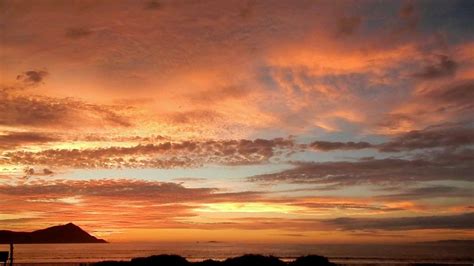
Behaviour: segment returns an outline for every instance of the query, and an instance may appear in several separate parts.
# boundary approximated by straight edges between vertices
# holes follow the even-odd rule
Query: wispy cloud
[[[376,184],[383,185],[398,184],[407,182],[411,182],[435,180],[459,180],[470,181],[472,177],[472,173],[473,169],[470,160],[472,160],[472,150],[465,150],[458,153],[440,153],[433,158],[406,160],[408,159],[374,159],[355,161],[321,162],[322,163],[308,162],[295,162],[293,169],[283,171],[278,173],[253,176],[248,179],[254,182],[268,182],[307,183],[320,184],[328,186],[328,188],[338,188],[342,186],[350,186],[362,184]]]
[[[0,137],[0,150],[12,149],[19,146],[30,145],[40,145],[46,143],[53,142],[57,142],[62,140],[60,137],[53,134],[48,133],[28,132],[4,132]]]
[[[6,89],[0,90],[0,125],[7,126],[44,127],[88,127],[95,124],[96,128],[104,123],[116,126],[130,126],[131,122],[125,116],[118,114],[117,109],[124,109],[124,107],[97,105],[70,98],[61,98],[32,95],[27,95]]]
[[[415,77],[422,79],[432,79],[445,77],[449,77],[455,75],[458,65],[459,64],[445,55],[438,55],[436,64],[425,66],[423,70],[419,72],[414,74]]]
[[[405,217],[387,218],[340,218],[324,221],[327,223],[336,226],[342,230],[369,230],[373,229],[378,230],[406,230],[429,229],[473,229],[474,213],[464,213],[456,215],[432,216]]]

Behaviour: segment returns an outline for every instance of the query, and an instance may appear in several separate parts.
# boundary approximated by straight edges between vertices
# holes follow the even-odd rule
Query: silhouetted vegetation
[[[144,258],[135,258],[130,261],[123,261],[119,262],[111,261],[106,261],[93,264],[95,266],[332,266],[336,265],[332,263],[326,258],[321,256],[313,255],[300,257],[293,261],[289,262],[285,262],[276,257],[251,254],[247,254],[239,257],[229,258],[223,261],[210,260],[206,260],[198,262],[190,262],[178,255],[157,255]]]

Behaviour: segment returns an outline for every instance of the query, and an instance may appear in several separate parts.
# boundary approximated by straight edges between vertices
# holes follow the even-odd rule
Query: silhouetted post
[[[0,262],[3,262],[3,266],[7,266],[7,263],[9,259],[9,252],[7,251],[0,251]]]
[[[13,257],[14,253],[13,253],[14,251],[14,247],[13,243],[10,243],[10,266],[13,266],[14,256]]]

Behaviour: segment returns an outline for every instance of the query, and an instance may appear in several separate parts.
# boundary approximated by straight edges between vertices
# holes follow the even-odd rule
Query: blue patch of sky
[[[260,82],[265,85],[264,87],[265,89],[277,91],[279,89],[279,85],[278,84],[275,80],[272,75],[273,68],[269,66],[263,66],[259,68],[258,67],[257,72],[258,73],[257,77]]]
[[[228,180],[232,178],[235,179],[241,179],[249,176],[263,174],[274,173],[291,168],[291,165],[283,163],[277,164],[266,164],[256,165],[234,166],[224,166],[212,165],[199,168],[161,169],[86,169],[88,170],[79,169],[57,175],[59,178],[63,177],[74,180],[86,180],[108,178],[120,178],[135,179],[166,182],[173,182],[178,178],[205,178],[211,180],[216,179],[223,179]]]

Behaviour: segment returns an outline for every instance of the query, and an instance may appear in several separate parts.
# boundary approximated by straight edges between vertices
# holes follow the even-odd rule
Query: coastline
[[[441,266],[449,266],[447,265],[457,266],[472,265],[472,263],[466,262],[453,263],[431,262],[408,263],[404,262],[394,263],[393,262],[389,263],[364,262],[342,263],[334,261],[335,264],[341,266],[376,266],[380,265],[387,266],[424,266],[428,265]],[[39,262],[35,263],[15,263],[14,266],[93,266],[96,262],[64,262],[66,263],[56,262],[51,263],[45,262]]]
[[[379,265],[388,266],[418,266],[435,265],[440,266],[451,265],[455,266],[468,265],[472,265],[471,261],[467,259],[451,260],[442,261],[430,259],[422,259],[418,260],[408,259],[392,259],[370,258],[344,258],[341,257],[337,258],[328,258],[329,265],[348,266],[375,266]],[[123,259],[125,260],[105,261],[75,262],[26,262],[14,263],[15,266],[93,266],[98,265],[100,266],[118,262],[127,264],[132,262],[132,259]],[[298,258],[296,257],[290,258],[277,258],[281,261],[289,265],[293,265],[290,263],[294,261]],[[192,265],[201,263],[209,259],[193,259],[187,261]],[[236,259],[234,258],[229,258],[225,259],[213,260],[221,263],[229,259]],[[178,257],[186,260],[184,257],[178,256]],[[147,259],[145,258],[133,258],[136,259]],[[161,256],[169,256],[167,255],[158,255]]]
[[[444,243],[436,244],[386,245],[304,245],[276,244],[272,245],[229,243],[135,243],[112,243],[107,245],[99,244],[77,244],[19,245],[15,247],[15,265],[24,266],[36,265],[45,266],[75,266],[90,265],[102,261],[129,261],[133,258],[140,258],[152,256],[158,254],[179,254],[190,262],[199,262],[210,258],[217,261],[223,261],[230,258],[252,253],[257,250],[259,254],[275,256],[286,262],[293,260],[298,257],[310,254],[319,254],[328,258],[331,262],[341,265],[355,265],[359,266],[368,265],[419,265],[423,264],[442,265],[472,265],[474,258],[471,253],[472,249],[472,244],[448,244]],[[0,248],[6,250],[6,246]]]

